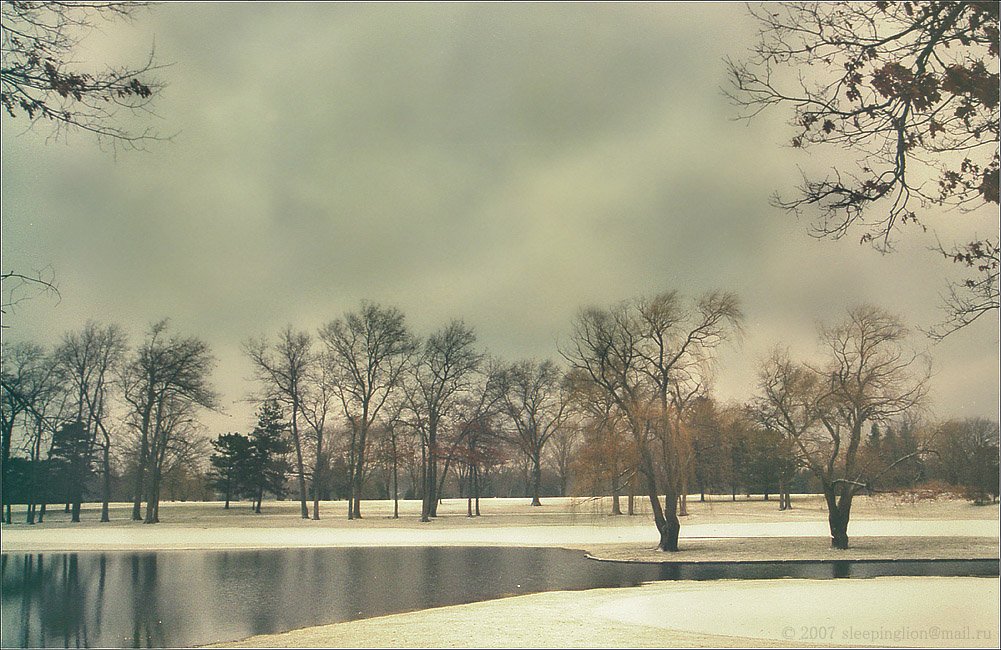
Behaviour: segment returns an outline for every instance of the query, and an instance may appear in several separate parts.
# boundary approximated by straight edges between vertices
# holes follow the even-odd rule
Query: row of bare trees
[[[853,497],[890,485],[888,478],[933,451],[926,439],[906,447],[878,444],[874,429],[919,415],[926,402],[931,364],[907,345],[908,330],[898,318],[870,304],[854,307],[842,321],[819,329],[819,350],[802,362],[778,348],[761,364],[757,393],[746,404],[721,406],[711,392],[718,350],[741,334],[743,314],[736,295],[713,291],[692,300],[670,291],[601,308],[582,308],[561,351],[564,368],[551,360],[498,361],[478,349],[474,330],[457,320],[422,338],[412,332],[400,310],[368,302],[320,327],[315,335],[287,327],[274,336],[246,340],[243,351],[254,366],[260,401],[281,407],[288,438],[293,482],[302,518],[320,519],[320,503],[334,479],[344,482],[348,519],[360,518],[366,486],[378,472],[398,506],[401,471],[408,475],[411,495],[422,500],[421,521],[434,519],[449,476],[457,482],[474,517],[485,475],[503,463],[502,450],[515,450],[524,464],[534,506],[541,503],[543,465],[549,460],[566,492],[569,480],[606,489],[614,496],[613,512],[620,513],[619,494],[648,498],[663,550],[675,551],[689,492],[752,490],[778,492],[780,509],[791,507],[790,484],[806,471],[825,494],[833,546],[845,549]],[[30,467],[39,467],[44,454],[63,463],[73,521],[78,520],[86,474],[95,463],[104,479],[102,520],[107,520],[113,445],[131,462],[133,518],[156,523],[165,466],[198,448],[198,413],[217,404],[208,381],[213,359],[204,341],[171,334],[163,321],[152,326],[141,344],[131,351],[119,328],[92,324],[66,337],[50,354],[30,345],[6,347],[3,359],[3,435],[5,468],[10,458],[15,427]]]
[[[563,374],[555,362],[528,360],[506,365],[477,349],[475,332],[459,319],[422,338],[411,332],[401,311],[364,301],[359,308],[323,325],[315,336],[288,326],[274,338],[262,337],[246,341],[243,351],[253,364],[262,396],[280,402],[287,411],[295,455],[294,473],[303,518],[308,518],[307,483],[312,485],[313,519],[319,519],[320,487],[331,460],[332,434],[341,423],[346,430],[348,519],[360,518],[363,489],[372,472],[372,445],[375,438],[386,443],[379,451],[391,464],[394,496],[398,497],[401,436],[418,439],[420,455],[418,491],[422,500],[422,521],[436,516],[438,504],[450,470],[468,485],[471,512],[482,472],[497,439],[516,446],[533,467],[534,503],[538,505],[544,447],[565,422],[568,401]]]
[[[679,506],[684,509],[698,440],[696,436],[699,406],[708,398],[713,364],[718,347],[739,333],[743,315],[736,295],[714,292],[687,302],[676,292],[668,292],[602,309],[585,309],[575,322],[571,345],[565,353],[584,408],[590,413],[589,426],[616,463],[609,468],[614,483],[630,477],[648,497],[661,538],[660,548],[670,552],[678,549]],[[883,475],[912,458],[928,453],[928,449],[918,448],[887,463],[869,463],[861,453],[863,434],[872,423],[886,423],[922,409],[927,396],[930,362],[906,346],[907,329],[898,318],[876,307],[864,305],[851,309],[843,321],[820,329],[820,363],[796,362],[783,350],[776,350],[761,368],[757,395],[743,410],[776,439],[777,457],[789,460],[778,465],[781,507],[789,507],[787,485],[798,464],[810,471],[821,485],[826,500],[833,547],[847,549],[852,498],[861,492],[876,490]]]
[[[216,398],[208,381],[215,361],[202,340],[170,333],[166,320],[152,325],[143,341],[130,351],[124,332],[118,326],[89,323],[79,331],[67,333],[51,351],[29,343],[3,345],[2,395],[4,520],[10,522],[9,478],[12,455],[16,448],[23,450],[27,463],[28,524],[43,516],[46,499],[57,497],[65,501],[74,522],[79,521],[86,488],[96,466],[101,477],[102,522],[109,520],[113,454],[117,452],[132,469],[132,519],[157,522],[164,474],[173,466],[204,453],[205,441],[199,437],[198,409],[214,407]],[[52,495],[52,484],[62,485],[62,494]]]

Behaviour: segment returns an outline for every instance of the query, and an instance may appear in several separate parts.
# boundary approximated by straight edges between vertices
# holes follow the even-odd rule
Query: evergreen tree
[[[65,497],[67,504],[72,504],[72,521],[79,521],[81,504],[86,490],[86,483],[92,473],[92,439],[82,421],[76,420],[63,425],[54,432],[49,456],[51,468],[59,478],[60,494]]]
[[[224,495],[225,501],[224,509],[229,508],[231,498],[239,496],[243,487],[250,479],[249,472],[251,460],[252,440],[248,437],[238,433],[220,434],[211,444],[216,452],[210,456],[211,469],[209,479],[210,485]]]
[[[254,500],[254,511],[260,513],[264,492],[270,492],[280,497],[284,491],[286,476],[291,468],[287,456],[291,449],[291,442],[288,437],[289,425],[285,422],[283,412],[277,401],[271,400],[264,403],[258,413],[258,423],[250,437],[250,445],[246,487]]]

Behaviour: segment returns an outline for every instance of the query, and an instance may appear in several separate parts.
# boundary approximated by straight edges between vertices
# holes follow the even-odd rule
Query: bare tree
[[[610,515],[622,515],[621,497],[625,488],[632,485],[638,461],[632,436],[615,405],[601,389],[584,373],[575,368],[567,374],[572,400],[572,408],[580,429],[582,443],[574,458],[575,475],[579,484],[586,487],[593,496],[602,496],[610,491],[612,499]]]
[[[467,489],[467,516],[479,516],[479,478],[482,464],[495,448],[491,439],[504,435],[500,428],[495,426],[496,416],[502,411],[506,386],[505,377],[507,370],[498,359],[483,357],[466,390],[457,394],[455,407],[451,409],[448,426],[438,428],[440,436],[443,428],[451,434],[446,441],[439,437],[439,459],[444,461],[438,480],[436,492],[440,501],[450,467],[456,467],[461,492],[464,478]]]
[[[555,363],[549,360],[541,361],[529,360],[512,364],[503,374],[504,389],[503,394],[505,413],[514,427],[513,441],[531,463],[532,473],[532,506],[541,506],[540,496],[541,484],[542,456],[545,447],[554,434],[564,426],[567,414],[568,398],[564,387],[563,374]]]
[[[885,464],[872,465],[864,462],[859,452],[866,423],[884,423],[920,408],[926,397],[930,367],[921,356],[905,349],[906,329],[897,317],[869,304],[850,309],[846,319],[834,326],[822,328],[820,337],[826,358],[824,365],[816,367],[792,362],[786,353],[777,350],[763,365],[759,378],[759,395],[755,401],[755,409],[761,422],[793,442],[802,464],[810,470],[822,484],[828,511],[833,548],[848,549],[848,527],[853,497],[862,491],[876,489],[882,476],[896,465],[925,451],[920,450]]]
[[[414,347],[413,340],[406,326],[404,314],[397,309],[363,301],[359,311],[348,313],[322,327],[319,335],[327,347],[327,356],[333,388],[351,428],[351,442],[349,452],[350,495],[348,507],[348,519],[361,518],[360,503],[366,468],[366,449],[370,430],[390,397],[397,389]]]
[[[50,294],[59,297],[59,291],[55,284],[50,270],[46,273],[38,272],[32,275],[10,271],[0,272],[0,316],[4,317],[4,322],[0,324],[0,329],[7,329],[11,326],[6,322],[16,306],[24,301],[42,294]]]
[[[170,438],[176,431],[192,426],[192,410],[198,407],[215,408],[216,397],[208,382],[214,361],[206,343],[194,337],[184,338],[168,335],[168,321],[162,320],[152,325],[144,341],[124,366],[121,377],[122,396],[129,409],[128,421],[138,438],[138,455],[134,487],[132,519],[140,520],[143,495],[147,497],[146,523],[156,523],[160,474]]]
[[[205,451],[207,442],[197,436],[200,430],[196,412],[197,404],[177,395],[169,395],[158,406],[156,419],[157,425],[149,439],[147,481],[145,490],[147,501],[144,523],[158,523],[163,477],[179,465],[194,463],[197,451]]]
[[[2,490],[5,522],[11,524],[11,506],[9,502],[9,472],[14,442],[14,433],[20,421],[23,428],[24,441],[30,462],[30,470],[28,492],[32,500],[37,493],[38,471],[44,435],[55,430],[59,417],[52,415],[54,405],[61,401],[58,383],[55,379],[55,366],[44,349],[36,344],[23,342],[12,344],[4,342],[0,359],[0,386],[2,393],[0,404],[0,424],[2,428]],[[27,523],[34,523],[33,503],[29,503]]]
[[[124,332],[116,325],[101,326],[89,321],[81,331],[66,334],[54,353],[55,361],[65,388],[71,392],[70,403],[75,406],[75,419],[82,424],[87,437],[87,445],[82,465],[89,466],[95,448],[102,449],[102,466],[103,481],[101,522],[108,522],[111,485],[111,435],[108,422],[111,397],[109,393],[112,388],[115,374],[119,371],[126,352],[126,338]],[[73,497],[71,521],[79,523],[83,489],[83,476],[70,477]]]
[[[568,417],[564,425],[555,431],[551,438],[551,443],[548,447],[547,461],[554,467],[560,483],[560,497],[568,496],[574,458],[581,442],[581,430],[578,422]]]
[[[319,502],[320,498],[320,488],[324,485],[329,467],[330,455],[328,438],[331,434],[328,420],[335,398],[335,389],[330,376],[331,366],[324,352],[317,355],[312,363],[306,368],[305,383],[306,389],[299,404],[302,416],[310,430],[308,437],[314,442],[312,477],[311,485],[313,501],[313,520],[320,520]]]
[[[301,518],[309,519],[303,450],[303,433],[300,425],[307,393],[314,380],[319,379],[319,370],[315,367],[318,360],[312,349],[312,340],[308,332],[294,332],[289,325],[279,335],[276,343],[271,344],[264,338],[248,340],[243,346],[244,352],[253,363],[257,380],[263,386],[265,399],[274,399],[289,409],[291,433],[296,457],[296,468]],[[317,442],[322,453],[322,428]],[[316,418],[321,414],[313,412]],[[322,386],[320,396],[324,395]],[[316,506],[318,516],[318,502]]]
[[[808,207],[820,213],[813,230],[814,236],[840,238],[853,231],[882,251],[890,251],[902,224],[915,223],[927,229],[929,209],[935,206],[955,207],[965,212],[995,205],[992,219],[997,223],[999,148],[998,10],[996,3],[980,2],[831,2],[766,3],[749,9],[761,26],[760,39],[746,62],[728,62],[733,98],[748,120],[774,105],[792,109],[793,147],[817,147],[850,152],[856,159],[841,154],[826,177],[805,177],[795,198],[775,198],[776,205],[798,213]],[[967,279],[949,286],[945,322],[929,332],[939,339],[998,309],[998,241],[996,235],[971,234],[969,239],[948,248],[935,244],[943,255],[967,268]]]
[[[575,370],[602,392],[620,414],[633,438],[639,458],[638,469],[652,507],[662,550],[677,551],[680,526],[677,514],[678,501],[684,482],[683,441],[680,431],[682,410],[690,398],[702,390],[716,349],[739,328],[743,316],[737,297],[730,293],[710,292],[688,307],[676,292],[670,291],[649,298],[621,304],[609,309],[589,308],[581,311],[574,324],[570,348],[562,354]],[[661,493],[665,496],[663,506],[660,501]]]
[[[410,425],[421,434],[422,446],[422,507],[421,522],[427,522],[436,515],[440,496],[438,492],[438,468],[443,455],[439,446],[439,432],[458,403],[461,395],[470,388],[483,357],[474,347],[476,339],[473,330],[460,321],[453,321],[442,329],[428,337],[424,343],[419,358],[405,387]]]

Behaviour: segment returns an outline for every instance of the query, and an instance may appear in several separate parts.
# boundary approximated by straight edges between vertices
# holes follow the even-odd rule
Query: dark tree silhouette
[[[156,523],[161,472],[173,440],[183,436],[195,424],[194,411],[198,408],[215,408],[216,396],[208,381],[215,362],[206,343],[194,337],[183,338],[167,333],[167,320],[153,324],[144,341],[124,366],[121,379],[122,393],[128,412],[128,423],[138,436],[138,458],[134,488],[132,519],[140,520],[142,496],[147,496],[146,523]]]
[[[223,494],[225,501],[224,508],[229,509],[231,500],[239,495],[247,480],[246,471],[251,452],[252,443],[248,437],[238,433],[220,434],[216,439],[210,442],[215,452],[210,457],[211,470],[209,476],[209,482],[212,487]]]
[[[250,437],[250,447],[245,470],[240,472],[245,478],[246,487],[254,501],[254,513],[260,513],[264,494],[270,492],[278,496],[283,494],[285,481],[290,468],[287,456],[292,446],[288,438],[289,427],[285,420],[280,406],[277,401],[271,400],[264,403],[258,412],[258,423]]]

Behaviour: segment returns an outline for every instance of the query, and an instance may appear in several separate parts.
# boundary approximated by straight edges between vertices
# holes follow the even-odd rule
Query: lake
[[[874,577],[884,575],[937,575],[998,576],[997,561],[881,562],[630,563],[589,561],[582,552],[551,548],[445,547],[369,547],[147,552],[2,553],[2,617],[2,647],[177,647],[229,641],[255,635],[375,616],[544,591],[633,586],[655,580],[683,580]]]

